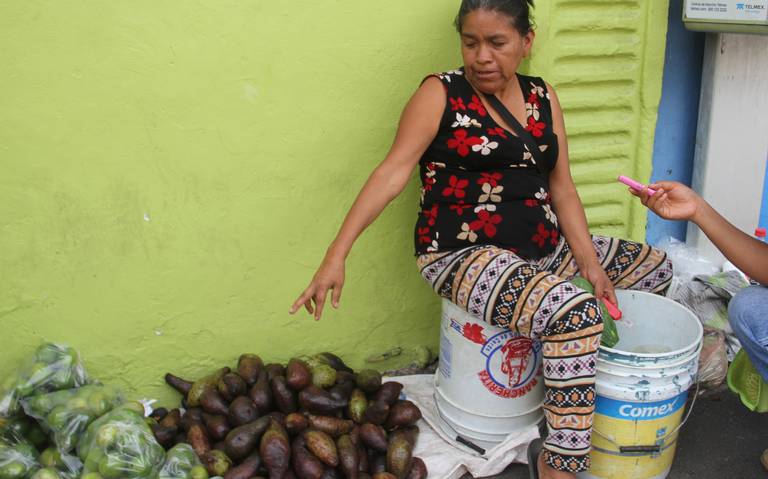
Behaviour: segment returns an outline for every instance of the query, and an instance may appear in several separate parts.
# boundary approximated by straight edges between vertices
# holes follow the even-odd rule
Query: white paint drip
[[[249,83],[246,83],[243,85],[244,97],[247,101],[252,103],[256,101],[257,97],[259,96],[259,92],[257,88],[253,85]]]
[[[149,213],[144,213],[143,217],[144,221],[149,222],[151,221],[151,217],[150,217]]]

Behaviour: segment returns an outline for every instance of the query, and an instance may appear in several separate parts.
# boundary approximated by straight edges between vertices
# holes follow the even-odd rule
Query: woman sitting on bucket
[[[595,360],[603,326],[596,296],[616,302],[614,287],[664,293],[672,280],[672,268],[664,253],[642,244],[589,234],[585,213],[571,176],[562,110],[553,87],[540,78],[517,72],[522,60],[530,54],[535,36],[529,11],[532,0],[463,0],[455,22],[461,40],[462,68],[427,76],[405,107],[392,148],[367,180],[310,284],[290,308],[294,314],[302,305],[319,320],[330,290],[332,306],[338,307],[344,282],[345,260],[358,236],[405,187],[414,168],[418,165],[422,187],[414,237],[418,269],[436,293],[483,321],[543,341],[544,407],[549,432],[537,464],[541,478],[573,478],[576,472],[588,470],[595,397]],[[578,274],[594,284],[595,296],[569,283]]]

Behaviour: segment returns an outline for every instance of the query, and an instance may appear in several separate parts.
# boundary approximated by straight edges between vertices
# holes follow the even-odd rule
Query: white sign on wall
[[[716,20],[725,21],[764,21],[768,20],[768,0],[687,0],[685,6],[685,14],[688,19]]]

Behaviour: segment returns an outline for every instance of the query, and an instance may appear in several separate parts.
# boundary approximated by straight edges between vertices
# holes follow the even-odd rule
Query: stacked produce
[[[38,347],[30,359],[17,371],[5,380],[0,395],[0,479],[157,479],[166,458],[165,451],[156,441],[143,415],[144,407],[137,403],[125,403],[120,391],[112,387],[100,385],[89,378],[76,350],[66,346],[46,343]]]
[[[90,385],[79,388],[64,390],[35,396],[22,400],[22,405],[27,415],[38,420],[45,430],[50,432],[54,441],[60,452],[67,453],[75,448],[80,437],[94,420],[105,414],[124,401],[121,393],[116,388],[99,385]]]
[[[182,409],[158,410],[153,415],[152,429],[158,442],[172,452],[185,443],[190,445],[210,475],[233,479],[268,477],[272,479],[329,479],[336,478],[359,479],[422,479],[428,476],[423,460],[412,456],[419,430],[415,423],[422,417],[419,408],[410,401],[399,399],[403,385],[393,381],[382,384],[381,376],[377,371],[366,370],[355,373],[339,358],[327,352],[311,357],[291,359],[286,366],[274,363],[265,365],[259,356],[247,354],[240,357],[235,371],[225,368],[191,383],[168,373],[166,382],[183,394]],[[188,475],[171,476],[198,479],[194,466],[188,468]]]
[[[35,448],[22,439],[18,438],[11,438],[8,436],[0,437],[0,478],[7,478],[12,479],[29,477],[36,471],[40,469],[40,465],[38,461],[38,454]]]
[[[207,472],[200,462],[196,454],[190,445],[182,443],[175,446],[168,451],[166,461],[159,475],[159,479],[206,479],[209,477]]]
[[[37,349],[32,357],[19,371],[17,375],[11,375],[0,385],[0,417],[8,418],[20,413],[20,401],[24,398],[38,394],[80,387],[88,383],[89,379],[78,353],[75,349],[66,346],[48,343],[44,343]]]
[[[164,449],[155,441],[152,432],[143,415],[143,410],[129,404],[115,409],[93,422],[82,437],[78,446],[78,456],[83,462],[82,478],[90,479],[144,479],[157,478],[166,458]]]

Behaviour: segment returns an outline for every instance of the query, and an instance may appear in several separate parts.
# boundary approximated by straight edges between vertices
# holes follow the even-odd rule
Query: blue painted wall
[[[768,162],[767,160],[766,168],[762,201],[762,205],[761,210],[759,221],[759,227],[768,228]]]
[[[656,130],[651,181],[673,180],[691,185],[699,103],[705,33],[687,31],[682,24],[682,0],[670,0],[667,40],[661,103]],[[656,244],[661,240],[669,236],[682,240],[686,238],[686,222],[674,222],[663,220],[649,212],[646,237],[649,244]],[[768,215],[768,205],[763,209]]]

